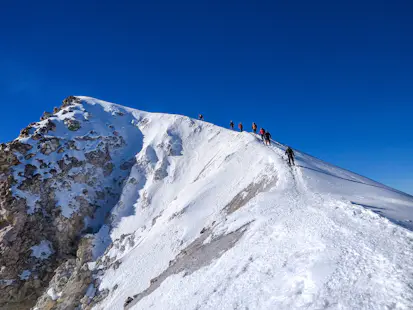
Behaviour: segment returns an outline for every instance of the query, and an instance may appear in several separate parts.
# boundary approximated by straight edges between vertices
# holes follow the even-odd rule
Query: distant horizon
[[[207,121],[227,128],[231,119],[237,124],[241,120],[247,130],[253,121],[270,131],[275,140],[285,143],[323,160],[409,194],[413,194],[413,142],[409,135],[413,130],[413,73],[413,17],[413,3],[406,1],[379,3],[367,0],[342,2],[320,1],[277,2],[264,0],[247,2],[215,1],[141,2],[129,1],[118,3],[73,0],[69,2],[47,1],[22,5],[14,2],[3,4],[1,24],[3,31],[0,53],[0,87],[2,114],[0,125],[0,142],[15,139],[21,129],[37,119],[45,109],[50,111],[69,95],[82,94],[146,111],[181,114],[195,118],[201,112]]]

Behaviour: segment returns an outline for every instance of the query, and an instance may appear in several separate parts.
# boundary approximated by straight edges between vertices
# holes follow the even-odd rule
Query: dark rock
[[[124,162],[120,165],[120,169],[123,170],[130,170],[136,162],[136,160],[137,159],[133,158],[129,160]]]
[[[70,131],[76,131],[80,129],[81,127],[80,122],[76,120],[71,119],[67,119],[66,121],[65,119],[65,123],[67,127]]]
[[[45,111],[40,119],[41,120],[45,120],[53,116],[53,114],[49,112],[47,112]]]
[[[76,142],[71,140],[69,140],[66,144],[66,148],[70,150],[79,150],[76,145]]]
[[[62,159],[57,162],[59,166],[59,167],[62,171],[62,172],[66,173],[70,170],[75,167],[80,167],[84,165],[84,161],[81,161],[74,157],[67,157],[66,159]]]
[[[99,167],[103,167],[107,162],[111,160],[111,158],[108,150],[107,147],[105,151],[99,150],[93,151],[85,154],[85,156],[88,162],[95,166]]]
[[[125,302],[124,305],[124,307],[127,307],[133,300],[133,298],[132,297],[128,297]]]
[[[20,133],[19,137],[25,138],[30,136],[30,131],[32,128],[33,127],[29,126],[25,128],[20,131]]]
[[[48,120],[48,122],[46,124],[45,129],[46,127],[46,132],[50,131],[54,131],[56,130],[56,126],[55,123],[50,120]]]
[[[104,175],[105,177],[109,176],[112,172],[114,167],[114,164],[110,162],[106,164],[103,168]]]
[[[33,158],[35,155],[35,153],[31,153],[29,154],[28,154],[25,156],[25,160],[29,160]]]
[[[34,173],[37,169],[37,167],[33,165],[29,164],[25,166],[24,175],[27,179],[28,178],[32,177]]]
[[[2,148],[0,151],[0,173],[5,173],[9,171],[11,167],[20,164],[20,162],[17,157],[10,149],[11,148]]]
[[[21,142],[17,140],[13,141],[9,144],[10,150],[19,152],[20,153],[24,155],[30,150],[32,149],[32,146],[30,144],[26,144]]]
[[[40,152],[46,155],[48,155],[56,151],[60,146],[60,140],[57,138],[48,138],[46,139],[42,139],[42,143],[40,145]]]
[[[63,100],[61,108],[62,106],[62,108],[67,107],[75,104],[79,104],[81,101],[80,99],[74,96],[69,96]]]
[[[35,133],[31,138],[36,141],[42,139],[43,136],[41,134],[37,133]]]

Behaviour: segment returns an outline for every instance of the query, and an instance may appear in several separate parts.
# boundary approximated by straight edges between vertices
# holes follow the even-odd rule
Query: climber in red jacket
[[[264,140],[264,136],[266,132],[263,128],[260,128],[260,129],[259,133],[262,139],[263,142]]]

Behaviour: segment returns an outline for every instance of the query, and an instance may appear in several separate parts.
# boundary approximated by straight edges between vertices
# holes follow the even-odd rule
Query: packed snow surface
[[[264,146],[258,137],[248,132],[240,133],[182,116],[142,112],[87,97],[81,97],[86,110],[94,106],[101,106],[105,112],[99,116],[104,122],[116,115],[117,127],[123,132],[126,143],[136,145],[138,149],[129,177],[125,181],[120,199],[96,237],[94,251],[96,262],[88,265],[97,272],[98,283],[97,292],[107,292],[101,302],[95,305],[93,309],[122,309],[128,296],[134,299],[125,307],[131,309],[386,309],[413,309],[413,197],[329,164],[296,150],[296,167],[289,167],[284,154],[285,146],[274,142],[272,146]],[[87,296],[91,298],[98,293],[90,286]]]

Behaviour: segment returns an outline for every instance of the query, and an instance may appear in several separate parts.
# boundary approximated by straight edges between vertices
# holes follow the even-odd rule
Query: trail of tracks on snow
[[[289,167],[284,157],[283,147],[275,144],[270,147],[257,146],[264,169],[241,187],[239,182],[229,183],[226,191],[233,193],[223,208],[215,211],[223,216],[216,216],[210,227],[196,238],[166,265],[163,271],[154,273],[148,287],[137,289],[135,299],[129,306],[134,309],[220,309],[391,309],[409,309],[413,304],[413,272],[410,262],[412,256],[413,234],[391,223],[368,210],[353,205],[329,195],[315,192],[310,189],[300,168]],[[251,222],[245,231],[229,243],[225,241],[242,223]],[[232,153],[224,160],[211,165],[214,160],[205,163],[212,168],[227,164],[227,159],[233,160],[239,153]],[[182,215],[201,210],[200,205],[191,204]],[[204,239],[209,232],[211,228],[216,238]],[[202,175],[198,182],[207,176],[208,169],[201,169]],[[263,174],[274,177],[275,181],[270,178],[262,178]],[[219,255],[212,253],[218,249]],[[199,228],[208,226],[194,226]]]
[[[413,234],[400,227],[392,225],[388,220],[360,207],[356,207],[347,202],[334,199],[327,194],[316,193],[309,190],[300,169],[296,167],[289,167],[285,161],[285,165],[278,166],[281,175],[288,175],[290,179],[285,186],[291,186],[290,191],[284,193],[284,201],[292,206],[290,215],[283,219],[284,229],[293,234],[296,228],[311,229],[304,235],[308,238],[310,245],[313,241],[325,243],[318,245],[325,248],[324,252],[331,256],[333,263],[329,266],[317,270],[321,275],[316,274],[304,276],[304,282],[300,282],[298,295],[304,296],[305,289],[314,286],[314,279],[321,277],[323,281],[321,288],[305,297],[290,301],[289,304],[277,303],[277,308],[320,308],[340,307],[341,294],[338,289],[352,291],[356,294],[364,294],[363,298],[353,298],[350,292],[347,300],[341,302],[351,308],[367,309],[381,307],[400,309],[406,309],[413,306],[413,267],[407,265],[408,272],[400,272],[403,265],[408,263],[409,257],[413,257]],[[271,146],[275,153],[283,159],[283,150],[275,146]],[[369,288],[362,293],[354,289],[360,285]],[[374,290],[392,292],[393,300],[389,300],[388,295]],[[386,236],[389,231],[395,239],[390,241]],[[406,240],[411,244],[406,249]],[[401,256],[397,253],[410,254]]]

